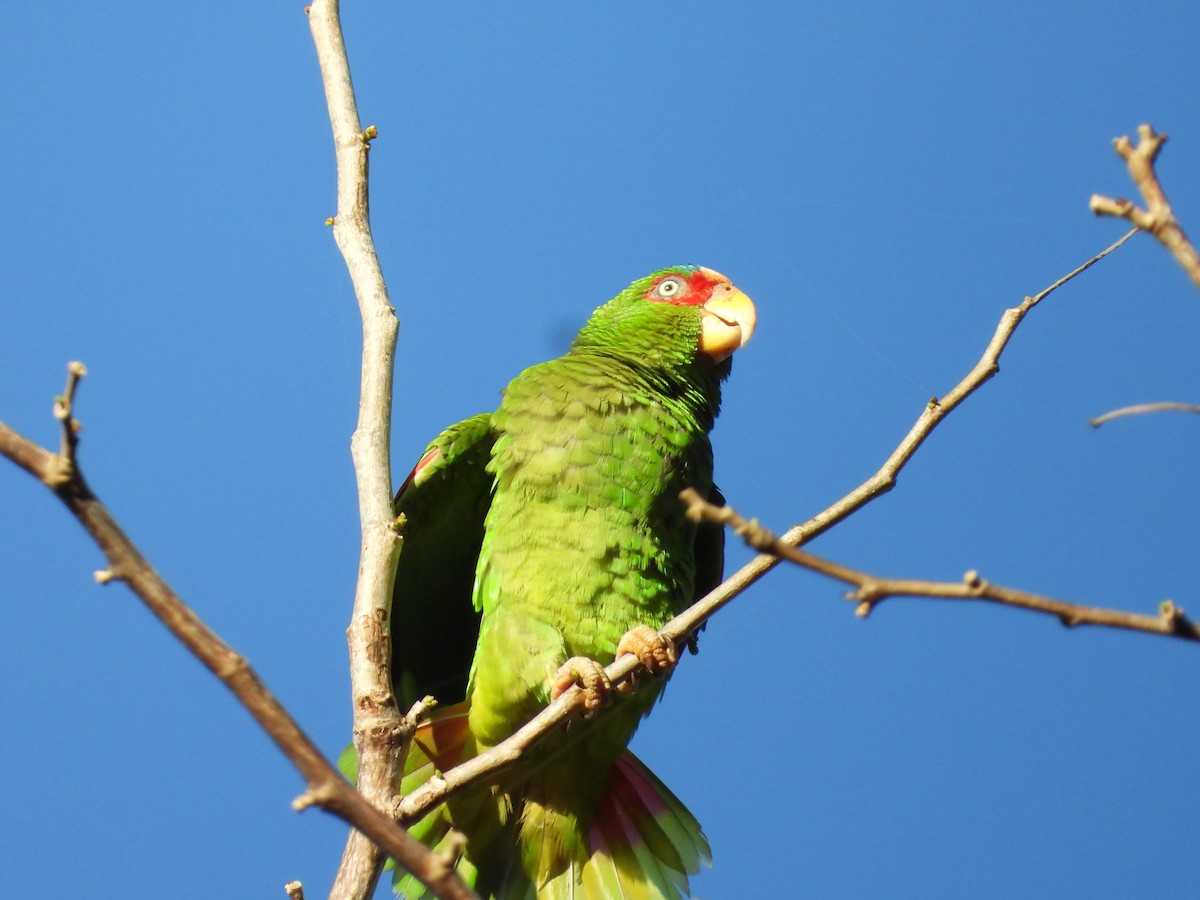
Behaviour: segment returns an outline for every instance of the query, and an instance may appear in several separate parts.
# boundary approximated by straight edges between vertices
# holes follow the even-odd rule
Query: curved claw
[[[578,684],[584,693],[583,707],[586,712],[591,712],[611,702],[612,688],[611,682],[603,666],[594,660],[584,657],[571,657],[556,672],[551,685],[551,701],[555,700],[574,685]]]
[[[675,644],[647,625],[638,625],[624,635],[617,646],[617,655],[634,654],[651,675],[659,675],[672,669],[677,663],[678,658]],[[618,690],[632,690],[634,685],[632,678],[621,686]]]

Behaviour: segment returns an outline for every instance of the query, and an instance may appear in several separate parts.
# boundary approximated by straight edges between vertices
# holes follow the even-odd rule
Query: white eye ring
[[[679,278],[669,277],[660,282],[657,288],[657,292],[659,296],[665,299],[676,296],[682,289],[682,284]]]

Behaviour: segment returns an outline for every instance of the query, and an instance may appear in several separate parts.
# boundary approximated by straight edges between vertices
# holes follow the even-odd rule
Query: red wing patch
[[[437,448],[432,448],[425,453],[408,476],[397,493],[398,498],[411,486],[418,483],[423,480],[422,475],[427,470],[441,457],[441,451]]]

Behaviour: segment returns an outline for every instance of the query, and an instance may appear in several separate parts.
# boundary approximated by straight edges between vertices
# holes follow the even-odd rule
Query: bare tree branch
[[[338,0],[316,0],[309,9],[309,21],[322,77],[334,140],[337,175],[337,214],[332,220],[334,238],[345,260],[356,295],[363,324],[363,343],[359,416],[351,447],[358,487],[362,539],[358,581],[348,638],[353,706],[353,739],[358,758],[358,789],[376,807],[391,808],[407,738],[411,735],[410,725],[397,708],[390,678],[390,609],[399,538],[393,527],[390,440],[394,359],[398,327],[373,242],[369,219],[368,168],[370,141],[377,135],[374,125],[364,131],[360,123],[341,26]],[[358,833],[349,834],[331,897],[341,900],[359,900],[371,896],[385,858],[377,847]]]
[[[1004,313],[984,353],[971,372],[942,399],[930,399],[915,424],[878,472],[848,495],[802,525],[793,526],[779,540],[781,546],[794,547],[808,541],[894,487],[897,476],[934,428],[955,408],[999,371],[998,359],[1025,315],[1048,295],[1108,255],[1136,233],[1136,228],[1095,256],[1036,295]],[[529,748],[562,724],[582,706],[583,692],[577,686],[568,690],[513,735],[495,747],[433,779],[406,796],[397,807],[399,817],[407,823],[418,819],[433,807],[470,786],[492,779],[497,774],[517,762]],[[778,564],[779,556],[762,553],[662,628],[659,633],[680,646],[715,613]],[[633,655],[621,656],[604,670],[615,686],[643,668]]]
[[[981,358],[966,376],[940,399],[935,397],[929,401],[908,433],[878,471],[850,493],[805,523],[791,527],[780,539],[786,545],[799,546],[825,531],[865,505],[893,488],[900,472],[931,433],[944,418],[999,371],[999,359],[1017,328],[1032,309],[1050,294],[1110,254],[1136,234],[1135,228],[1089,260],[1035,295],[1024,299],[1021,304],[1005,311]],[[779,562],[774,556],[766,555],[753,560],[734,576],[759,577]]]
[[[1114,150],[1125,160],[1130,175],[1146,203],[1146,209],[1139,208],[1130,200],[1123,198],[1114,199],[1098,194],[1091,196],[1089,207],[1097,214],[1126,218],[1139,228],[1153,235],[1172,253],[1196,286],[1200,289],[1200,258],[1175,217],[1155,173],[1154,164],[1157,156],[1168,136],[1156,134],[1148,123],[1138,127],[1138,145],[1134,146],[1127,135],[1114,139]]]
[[[444,898],[473,898],[449,866],[400,829],[389,815],[372,806],[342,778],[250,667],[246,659],[229,647],[184,603],[149,563],[86,484],[75,458],[79,425],[73,414],[75,390],[85,370],[80,363],[70,363],[66,392],[56,399],[54,413],[62,425],[62,453],[55,454],[32,443],[0,421],[0,452],[46,485],[77,518],[105,555],[109,566],[95,576],[100,583],[123,580],[148,608],[239,700],[306,780],[306,791],[292,803],[297,810],[314,804],[354,825],[420,877]]]
[[[1130,200],[1123,198],[1113,199],[1096,193],[1090,198],[1090,208],[1098,215],[1108,215],[1126,218],[1139,228],[1153,235],[1172,253],[1196,286],[1200,289],[1200,258],[1175,217],[1156,174],[1154,163],[1168,136],[1157,134],[1148,123],[1138,127],[1138,145],[1134,146],[1127,135],[1114,139],[1114,149],[1126,162],[1129,173],[1146,203],[1146,209],[1139,208]],[[1094,428],[1117,418],[1160,411],[1200,412],[1200,406],[1179,402],[1160,402],[1139,404],[1117,409],[1089,420]]]
[[[1179,411],[1193,413],[1200,413],[1200,405],[1190,404],[1173,401],[1162,401],[1132,405],[1116,409],[1089,420],[1089,424],[1096,427],[1113,420],[1124,417],[1163,411]]]
[[[988,601],[1056,616],[1067,627],[1090,625],[1122,629],[1200,641],[1200,628],[1186,617],[1183,610],[1169,600],[1161,602],[1156,616],[1072,603],[987,582],[974,571],[968,572],[960,583],[884,578],[842,565],[782,542],[755,520],[747,520],[730,507],[713,506],[690,487],[681,494],[688,507],[688,515],[695,520],[715,522],[730,527],[753,548],[854,586],[856,590],[845,595],[847,599],[857,602],[856,615],[865,619],[878,604],[891,597],[902,596],[942,599]]]

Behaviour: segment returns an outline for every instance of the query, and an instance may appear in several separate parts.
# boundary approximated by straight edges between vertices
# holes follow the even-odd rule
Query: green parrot
[[[732,354],[749,340],[757,320],[753,303],[724,276],[704,267],[678,266],[639,279],[593,313],[564,356],[526,369],[508,385],[498,409],[450,426],[431,444],[396,496],[404,536],[394,585],[392,678],[402,708],[431,694],[439,704],[415,736],[400,789],[406,794],[430,777],[499,744],[575,682],[583,686],[588,709],[610,702],[610,687],[601,667],[631,651],[656,675],[672,669],[677,650],[655,631],[721,581],[724,537],[720,526],[694,524],[686,516],[678,493],[689,485],[719,503],[709,438]],[[470,790],[428,814],[410,829],[422,842],[457,859],[457,871],[481,896],[507,900],[542,898],[678,898],[710,850],[697,822],[679,800],[626,749],[636,727],[661,695],[666,678],[655,678],[615,700],[614,709],[586,716],[542,742],[492,784]],[[395,889],[412,900],[426,893],[419,881],[397,869]]]

